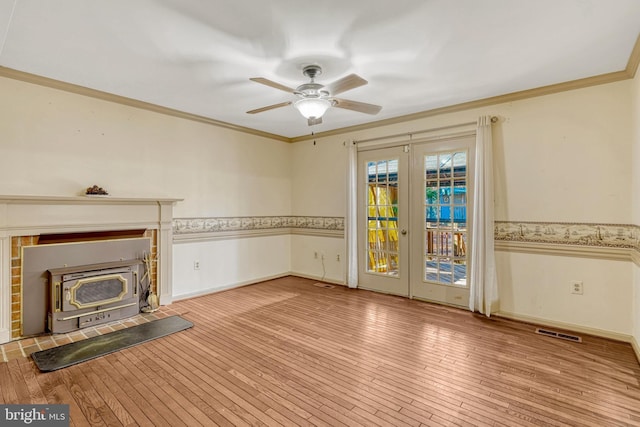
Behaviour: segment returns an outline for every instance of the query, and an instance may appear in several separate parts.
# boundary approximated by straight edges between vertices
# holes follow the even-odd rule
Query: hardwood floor
[[[474,315],[469,312],[366,291],[314,286],[315,281],[290,277],[174,303],[171,308],[195,324],[194,328],[52,373],[40,374],[29,357],[0,363],[0,403],[70,403],[71,426],[113,426],[248,425],[387,426],[613,426],[640,425],[640,366],[628,344],[583,335],[582,344],[536,335],[532,325]]]

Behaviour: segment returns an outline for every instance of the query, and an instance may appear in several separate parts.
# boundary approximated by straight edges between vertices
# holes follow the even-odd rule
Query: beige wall
[[[317,212],[333,215],[345,215],[345,165],[347,153],[343,143],[351,139],[359,140],[404,132],[413,132],[473,121],[481,114],[497,115],[501,121],[494,125],[494,141],[496,193],[496,220],[512,221],[585,222],[596,223],[627,224],[632,220],[630,198],[632,177],[630,98],[631,80],[439,116],[338,136],[296,143],[293,148],[293,215],[312,215]],[[631,334],[632,263],[554,255],[498,252],[497,259],[500,283],[501,311],[509,316],[617,336]],[[312,254],[317,250],[336,251],[333,239],[303,239],[292,241],[292,269],[297,272],[318,268]],[[329,256],[329,268],[337,278],[344,278],[344,265]],[[570,280],[583,280],[585,295],[571,295]]]
[[[5,78],[0,79],[0,194],[71,196],[81,194],[87,186],[96,184],[106,188],[113,196],[185,198],[174,209],[174,217],[244,216],[259,215],[288,215],[291,210],[291,144],[117,104]],[[275,238],[259,238],[234,241],[176,245],[174,252],[173,279],[173,295],[191,294],[284,273],[290,270],[289,235]],[[194,260],[200,261],[200,271],[193,270]]]
[[[631,222],[631,203],[629,197],[631,189],[631,158],[630,81],[615,83],[455,113],[442,115],[380,128],[320,139],[295,143],[293,150],[293,215],[327,214],[332,215],[344,215],[346,195],[346,149],[343,142],[440,127],[473,121],[481,114],[497,115],[501,121],[494,126],[494,152],[497,220],[621,223],[625,224]]]
[[[345,138],[335,137],[292,143],[292,193],[293,215],[312,215],[346,217],[346,192],[347,150],[344,144]],[[344,283],[346,263],[344,238],[307,236],[292,236],[291,266],[293,273],[307,277],[322,278],[333,282]],[[315,253],[321,254],[316,258]]]
[[[629,197],[640,190],[639,154],[638,107],[630,114],[632,100],[637,106],[640,89],[638,79],[459,112],[336,136],[290,144],[7,79],[0,78],[0,194],[77,195],[88,185],[99,184],[118,196],[161,196],[186,198],[175,209],[175,217],[275,215],[345,216],[347,140],[410,132],[473,121],[481,114],[497,115],[501,121],[494,126],[495,146],[496,210],[497,220],[614,223],[640,223],[640,201]],[[502,312],[515,317],[579,327],[607,333],[638,336],[640,327],[639,275],[632,263],[558,255],[498,252]],[[289,272],[341,282],[345,273],[344,242],[342,238],[292,235],[176,244],[174,250],[174,293],[189,295]],[[581,297],[569,294],[569,280],[584,280],[585,292]],[[193,270],[193,260],[201,261],[200,273]],[[313,257],[316,251],[325,255],[324,262]]]
[[[632,218],[633,224],[640,225],[640,73],[636,73],[632,86],[632,107],[630,112],[632,123],[632,141],[633,145],[632,156],[633,169],[632,190]],[[633,303],[633,334],[635,341],[636,351],[640,358],[640,267],[634,264]]]
[[[0,194],[78,195],[88,186],[96,184],[106,188],[113,196],[161,196],[185,199],[175,207],[175,217],[262,215],[286,215],[291,211],[290,146],[286,143],[130,107],[5,78],[0,78]]]

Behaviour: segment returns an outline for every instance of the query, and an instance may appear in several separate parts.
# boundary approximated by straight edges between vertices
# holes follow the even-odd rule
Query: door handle
[[[401,232],[402,235],[406,235],[407,234],[407,230],[406,229],[402,229]]]

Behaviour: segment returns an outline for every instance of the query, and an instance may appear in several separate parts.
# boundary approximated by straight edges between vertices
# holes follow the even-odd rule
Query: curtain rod
[[[432,132],[437,131],[477,124],[477,120],[472,122],[469,122],[452,125],[445,126],[423,130],[412,132],[403,133],[378,137],[360,140],[354,140],[353,143],[354,144],[377,141],[379,140],[388,139],[399,137],[407,137],[411,138],[413,135]],[[491,116],[491,123],[496,123],[498,120],[498,116]]]

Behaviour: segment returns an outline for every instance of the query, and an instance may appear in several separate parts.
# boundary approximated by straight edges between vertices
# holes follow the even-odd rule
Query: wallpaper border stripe
[[[494,233],[496,250],[505,251],[592,258],[627,261],[632,261],[640,267],[640,226],[628,224],[611,224],[589,223],[514,221],[495,221]]]
[[[344,234],[344,217],[306,216],[247,216],[245,217],[215,217],[177,218],[173,220],[173,229],[174,241],[179,242],[193,241],[220,240],[238,238],[257,237],[290,234],[309,235],[325,237],[337,237],[342,238]]]
[[[496,221],[494,232],[496,250],[507,251],[631,261],[640,266],[640,226],[628,224],[577,223],[562,222],[506,221]],[[344,238],[345,221],[344,217],[306,216],[288,216],[202,217],[192,218],[174,218],[173,223],[174,242],[217,240],[292,234]]]
[[[551,244],[556,244],[585,247],[599,247],[639,249],[640,227],[635,225],[621,224],[575,223],[551,222],[508,221],[495,221],[494,235],[496,241],[507,242],[519,242]]]

